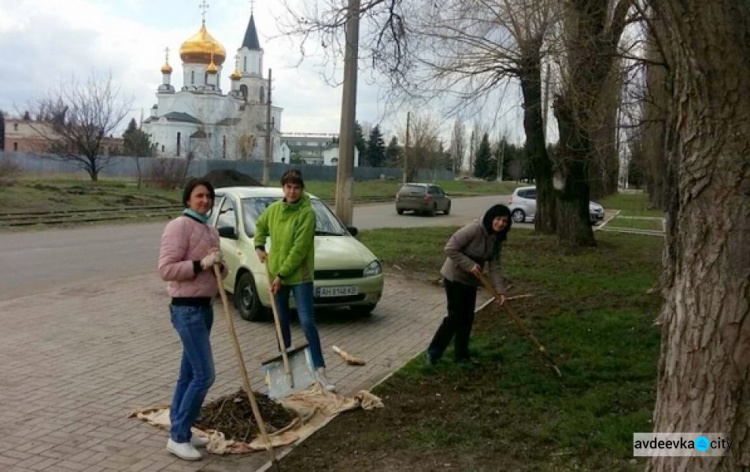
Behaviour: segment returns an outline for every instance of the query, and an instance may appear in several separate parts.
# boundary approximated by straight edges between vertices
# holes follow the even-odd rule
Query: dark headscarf
[[[510,230],[512,225],[512,221],[510,209],[506,206],[501,204],[498,204],[491,207],[485,214],[482,219],[482,224],[488,234],[496,234],[496,238],[492,253],[492,257],[495,258],[500,250],[502,243],[507,239],[507,235]],[[508,221],[504,229],[498,233],[494,233],[492,226],[493,221],[497,217],[507,217]]]

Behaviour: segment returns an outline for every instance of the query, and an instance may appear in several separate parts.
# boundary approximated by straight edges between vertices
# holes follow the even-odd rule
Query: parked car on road
[[[511,211],[513,221],[517,223],[534,220],[536,211],[536,187],[520,187],[515,189],[509,201],[508,205]],[[605,213],[603,207],[595,202],[589,201],[589,218],[592,225],[599,221],[603,220]]]
[[[284,197],[281,188],[249,187],[216,188],[216,196],[209,224],[213,225],[219,230],[221,247],[229,275],[223,280],[226,291],[234,295],[235,304],[243,319],[254,321],[266,318],[270,304],[269,283],[264,266],[257,257],[253,241],[256,220],[268,205]],[[344,226],[335,214],[319,199],[310,195],[316,221],[315,239],[314,303],[316,308],[327,307],[350,307],[352,311],[362,314],[369,314],[376,306],[382,296],[384,281],[381,263],[371,251],[356,239],[357,228]],[[269,237],[266,247],[267,251],[273,251]],[[289,303],[294,306],[292,296]]]
[[[438,211],[442,212],[446,215],[450,214],[451,206],[451,201],[446,192],[438,186],[433,184],[415,183],[408,183],[401,186],[395,198],[396,210],[400,216],[407,211],[435,216]]]

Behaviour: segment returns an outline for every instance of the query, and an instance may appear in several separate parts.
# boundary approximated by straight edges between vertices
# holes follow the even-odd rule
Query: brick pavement
[[[167,433],[125,416],[133,408],[169,402],[178,369],[181,344],[169,321],[165,284],[154,274],[55,288],[43,294],[0,302],[0,408],[4,445],[0,450],[0,471],[19,472],[123,471],[136,472],[223,472],[255,470],[266,461],[266,453],[224,457],[208,456],[196,464],[182,461],[165,452]],[[351,394],[362,388],[369,388],[424,349],[445,310],[443,289],[388,273],[383,300],[370,318],[353,318],[324,312],[317,317],[330,377],[343,394]],[[272,323],[248,323],[235,316],[237,330],[254,389],[263,388],[260,361],[276,351]],[[212,340],[218,375],[207,400],[233,392],[241,386],[221,307],[217,303]],[[334,343],[369,361],[365,367],[349,367],[329,349]],[[293,339],[304,339],[296,324]]]

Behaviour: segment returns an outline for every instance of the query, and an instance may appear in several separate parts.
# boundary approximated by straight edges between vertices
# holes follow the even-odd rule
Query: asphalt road
[[[155,270],[161,233],[166,222],[140,224],[103,226],[0,234],[0,300],[44,292],[58,285],[65,285],[90,280],[114,279]],[[479,217],[490,206],[497,203],[506,203],[509,195],[462,198],[453,198],[451,214],[447,216],[440,214],[435,217],[404,215],[396,215],[394,203],[357,206],[354,211],[354,226],[360,229],[373,229],[390,227],[459,226]]]

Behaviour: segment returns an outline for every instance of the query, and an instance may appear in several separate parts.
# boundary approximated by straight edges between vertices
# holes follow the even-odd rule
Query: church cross
[[[202,20],[205,25],[205,19],[206,13],[209,8],[209,5],[207,1],[206,0],[202,0],[201,4],[199,4],[199,7],[202,11]]]

